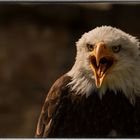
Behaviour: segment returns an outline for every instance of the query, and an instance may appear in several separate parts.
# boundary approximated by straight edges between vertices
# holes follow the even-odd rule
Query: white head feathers
[[[117,90],[122,90],[126,97],[128,97],[131,103],[134,103],[135,99],[135,97],[140,95],[140,58],[139,41],[134,37],[116,28],[114,28],[110,26],[101,26],[103,27],[98,27],[84,34],[79,40],[76,44],[77,48],[77,54],[75,63],[71,70],[67,74],[72,77],[72,82],[70,83],[69,84],[76,94],[86,94],[86,97],[90,95],[91,91],[95,90],[96,92],[98,89],[99,96],[102,97],[105,93],[107,89],[112,90],[113,90],[115,94]],[[121,45],[122,47],[121,51],[119,53],[115,54],[117,59],[117,62],[113,67],[107,76],[101,88],[97,89],[95,83],[93,72],[90,67],[89,64],[89,53],[86,49],[86,44],[89,43],[95,43],[100,41],[104,41],[109,50],[111,46],[117,45]]]

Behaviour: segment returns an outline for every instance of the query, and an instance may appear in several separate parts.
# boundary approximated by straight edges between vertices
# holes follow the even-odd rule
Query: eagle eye
[[[87,44],[87,47],[88,51],[93,51],[94,47],[95,46],[91,44]]]
[[[121,49],[121,45],[116,45],[118,46],[112,46],[112,49],[114,53],[118,53]]]

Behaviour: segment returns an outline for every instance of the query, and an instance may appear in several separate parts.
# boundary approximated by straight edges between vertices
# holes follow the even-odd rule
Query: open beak
[[[103,82],[105,77],[113,64],[115,59],[113,55],[114,54],[111,54],[104,43],[105,42],[100,42],[98,43],[97,43],[94,49],[91,53],[90,58],[90,65],[94,73],[95,79],[96,84],[97,88],[101,87],[101,86]]]

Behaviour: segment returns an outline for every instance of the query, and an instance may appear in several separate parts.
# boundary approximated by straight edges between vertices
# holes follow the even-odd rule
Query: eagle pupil
[[[94,48],[92,44],[87,44],[88,51],[93,51]]]
[[[121,47],[121,45],[117,45],[119,46],[113,46],[112,49],[114,53],[118,53],[120,51]]]

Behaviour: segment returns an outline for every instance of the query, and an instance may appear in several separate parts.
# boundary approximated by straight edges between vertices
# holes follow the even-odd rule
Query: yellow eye
[[[116,45],[118,46],[112,46],[112,49],[114,53],[118,53],[121,49],[121,45]]]
[[[93,51],[94,47],[92,44],[87,44],[87,47],[88,51]]]

